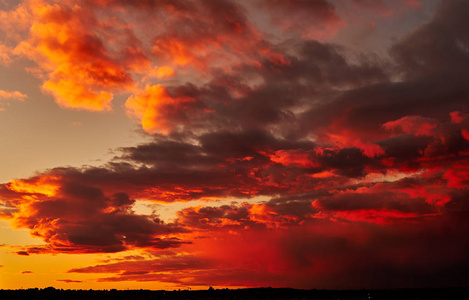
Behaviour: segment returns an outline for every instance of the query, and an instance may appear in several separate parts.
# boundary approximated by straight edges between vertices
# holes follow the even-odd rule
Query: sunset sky
[[[0,289],[47,287],[78,289],[205,289],[209,287],[277,287],[342,289],[469,286],[469,0],[95,0],[0,0]]]

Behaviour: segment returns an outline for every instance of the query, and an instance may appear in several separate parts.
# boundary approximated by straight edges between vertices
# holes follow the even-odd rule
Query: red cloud
[[[401,129],[404,133],[413,134],[417,136],[430,136],[437,135],[437,129],[438,125],[436,121],[428,118],[424,118],[419,116],[407,116],[398,120],[387,122],[383,124],[383,127],[389,130]]]
[[[469,141],[469,130],[463,129],[461,132],[462,135],[465,140]]]
[[[268,155],[273,162],[279,163],[285,166],[293,165],[304,168],[315,167],[319,164],[312,162],[310,153],[298,151],[299,150],[277,150],[272,155]]]
[[[451,121],[456,124],[460,124],[465,118],[464,114],[461,112],[459,111],[455,111],[450,113]]]
[[[366,210],[346,211],[336,212],[333,216],[333,218],[346,220],[354,222],[367,222],[374,223],[380,225],[392,224],[397,219],[413,219],[419,216],[418,214],[414,213],[405,213],[397,211],[389,210],[372,210]]]
[[[364,143],[360,140],[356,140],[353,144],[353,145],[363,151],[363,154],[368,157],[373,158],[379,156],[381,156],[385,154],[384,150],[378,145],[370,143]]]
[[[447,186],[449,187],[462,188],[464,188],[463,189],[467,187],[469,183],[469,164],[466,162],[454,166],[453,168],[447,170],[443,176],[444,179],[448,180]]]
[[[467,255],[459,248],[460,241],[454,241],[436,228],[447,222],[437,218],[432,218],[427,221],[406,223],[406,226],[378,226],[365,222],[338,223],[334,221],[309,221],[301,226],[294,226],[286,230],[270,228],[230,228],[223,232],[206,231],[204,239],[200,239],[190,247],[193,254],[183,253],[166,254],[143,261],[126,261],[73,269],[68,272],[87,273],[110,273],[98,280],[107,282],[130,281],[150,281],[169,282],[184,285],[264,286],[268,284],[274,287],[284,286],[305,287],[310,286],[310,280],[314,280],[319,288],[332,288],[338,277],[346,282],[357,284],[363,279],[357,277],[357,273],[363,276],[378,266],[387,270],[393,274],[383,274],[378,277],[367,277],[367,286],[399,286],[410,278],[429,283],[434,280],[407,270],[409,266],[428,271],[432,268],[434,273],[444,274],[445,266],[457,268],[454,263]],[[426,266],[427,259],[432,259],[433,263],[431,267]],[[393,273],[399,273],[406,278],[394,277]],[[453,253],[451,257],[438,254],[445,253]],[[392,215],[396,218],[401,218],[396,214]]]

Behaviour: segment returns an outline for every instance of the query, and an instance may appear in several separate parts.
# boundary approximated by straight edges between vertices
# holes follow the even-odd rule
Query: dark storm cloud
[[[407,116],[416,115],[441,119],[446,118],[452,111],[466,111],[469,92],[466,83],[468,75],[467,69],[462,66],[466,66],[469,59],[468,45],[469,38],[465,29],[465,22],[468,11],[467,2],[463,1],[442,1],[436,14],[431,22],[423,25],[393,46],[392,52],[402,77],[398,81],[366,86],[346,92],[327,104],[312,109],[303,115],[303,123],[307,130],[316,130],[331,126],[334,120],[335,130],[346,129],[357,137],[367,138],[375,138],[383,135],[382,131],[378,130],[382,124]],[[320,116],[318,120],[314,118]]]
[[[199,129],[212,131],[218,129],[231,130],[235,128],[241,128],[245,130],[261,129],[271,126],[282,135],[295,135],[298,128],[298,114],[293,112],[298,109],[303,111],[309,107],[318,107],[324,100],[327,104],[340,94],[339,90],[355,88],[364,85],[385,81],[388,75],[384,67],[386,63],[371,55],[358,57],[354,61],[344,56],[345,50],[336,45],[328,44],[322,44],[316,41],[294,41],[276,50],[281,53],[285,50],[292,53],[283,55],[283,60],[278,62],[267,59],[260,60],[260,66],[253,66],[249,64],[242,64],[236,67],[236,73],[220,71],[214,72],[212,80],[206,84],[199,87],[189,84],[178,86],[169,86],[168,89],[173,98],[188,97],[201,105],[185,106],[185,114],[190,118],[181,123],[193,131]],[[311,122],[318,122],[329,115],[317,114],[311,117]],[[167,122],[173,123],[172,118],[177,118],[177,114],[166,114]],[[202,112],[202,107],[209,112]]]
[[[42,175],[22,181],[16,181],[3,186],[4,196],[13,208],[23,203],[27,204],[13,216],[16,226],[30,228],[32,233],[40,237],[53,246],[53,251],[92,252],[114,252],[134,248],[161,248],[176,247],[189,241],[177,239],[177,235],[194,229],[243,228],[263,228],[288,226],[317,218],[333,218],[345,221],[367,222],[382,225],[403,222],[439,212],[447,203],[451,203],[456,188],[461,187],[469,178],[465,165],[468,142],[460,136],[460,126],[466,126],[464,121],[457,124],[437,124],[430,128],[441,134],[433,137],[423,136],[411,126],[403,127],[413,134],[395,136],[380,142],[386,154],[375,157],[365,156],[359,148],[324,148],[312,142],[280,139],[264,132],[221,132],[202,135],[198,146],[180,141],[162,140],[149,144],[122,149],[123,155],[106,167],[91,167],[83,169],[65,168],[53,169]],[[280,196],[260,206],[249,204],[239,207],[202,208],[182,210],[177,224],[166,224],[132,212],[133,198],[138,196],[167,202],[226,196],[249,198],[257,195]],[[433,165],[439,167],[423,176],[417,173],[399,181],[378,183],[351,184],[351,179],[382,175],[391,170],[417,172],[420,168]],[[446,145],[455,148],[448,153]],[[173,238],[158,238],[170,234]],[[35,197],[38,201],[32,201],[27,197]],[[454,143],[453,135],[459,136]],[[437,145],[443,147],[439,153]],[[453,170],[454,164],[461,166]],[[441,157],[445,153],[450,156]]]
[[[21,197],[30,194],[26,192],[19,192],[14,202],[24,204],[23,211],[15,217],[16,226],[29,228],[32,234],[43,239],[53,247],[42,249],[38,252],[31,248],[26,251],[18,251],[19,255],[26,255],[30,253],[59,252],[117,252],[132,248],[150,248],[163,249],[171,247],[176,247],[187,242],[171,237],[162,238],[158,236],[167,236],[184,230],[170,224],[165,224],[158,220],[153,220],[151,216],[137,215],[130,209],[135,201],[129,198],[127,194],[119,193],[106,197],[100,189],[76,183],[64,182],[57,182],[59,185],[56,193],[37,201],[29,201]]]
[[[333,278],[340,278],[340,282],[346,282],[348,287],[359,286],[375,288],[410,286],[416,287],[440,285],[458,286],[467,281],[467,276],[458,262],[465,266],[468,262],[467,250],[468,242],[456,239],[467,228],[467,221],[461,224],[461,228],[454,227],[451,219],[430,217],[427,223],[415,222],[391,226],[380,226],[373,224],[353,222],[347,225],[324,220],[319,223],[292,227],[288,230],[278,230],[246,231],[241,235],[230,235],[228,232],[215,236],[223,242],[211,245],[203,253],[178,255],[173,258],[168,256],[146,261],[127,261],[93,266],[70,270],[69,272],[88,273],[112,273],[116,275],[101,278],[100,281],[158,281],[198,285],[209,283],[238,286],[255,282],[261,284],[269,282],[273,286],[286,285],[306,288],[312,285],[327,288],[337,288],[337,281]],[[218,253],[229,250],[232,255],[223,256]],[[174,270],[191,272],[170,272]],[[147,273],[138,275],[138,271]],[[451,233],[446,232],[451,227]]]
[[[450,76],[447,80],[459,78],[462,81],[468,74],[468,70],[463,66],[469,63],[469,55],[468,51],[469,43],[469,35],[466,29],[465,22],[469,16],[469,2],[462,0],[453,0],[449,1],[441,1],[437,12],[432,21],[414,31],[401,42],[394,46],[392,52],[398,60],[406,73],[411,78],[423,76],[435,76],[441,79]]]

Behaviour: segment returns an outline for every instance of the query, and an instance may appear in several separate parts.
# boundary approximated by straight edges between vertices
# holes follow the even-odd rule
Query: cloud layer
[[[7,13],[11,22],[21,22],[15,17],[24,11],[28,18],[27,30],[17,33],[24,39],[11,49],[12,55],[25,56],[37,63],[44,91],[51,94],[60,106],[90,110],[111,110],[113,94],[128,93],[125,109],[154,140],[148,143],[120,149],[116,157],[101,167],[56,167],[29,178],[14,180],[0,186],[1,217],[41,238],[48,245],[22,249],[18,255],[41,253],[106,253],[140,249],[143,256],[68,270],[72,273],[95,273],[102,282],[133,281],[159,281],[184,285],[285,286],[304,288],[375,288],[452,286],[467,285],[468,249],[469,144],[468,83],[469,36],[464,23],[469,13],[469,4],[463,0],[441,1],[433,18],[393,44],[387,59],[371,53],[357,53],[330,40],[343,28],[350,26],[332,1],[223,1],[100,1],[28,1]],[[137,213],[134,206],[140,199],[166,204],[204,200],[206,205],[182,208],[172,221]],[[385,1],[352,1],[354,5],[380,17],[391,18],[394,12],[419,9],[425,2],[401,1],[393,6]],[[271,23],[276,24],[276,37],[271,37]]]

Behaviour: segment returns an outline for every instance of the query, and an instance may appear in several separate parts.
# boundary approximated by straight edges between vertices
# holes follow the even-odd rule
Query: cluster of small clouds
[[[278,24],[279,37],[290,37],[287,43],[276,43],[254,24],[244,1],[150,1],[77,1],[27,1],[9,14],[27,11],[31,23],[26,38],[13,48],[37,63],[44,77],[43,90],[52,94],[60,106],[92,110],[109,110],[114,93],[131,93],[124,106],[155,139],[150,143],[120,149],[121,153],[102,167],[56,167],[30,178],[16,180],[0,185],[1,217],[43,239],[48,246],[22,249],[18,254],[55,253],[106,253],[140,249],[151,256],[144,259],[133,259],[74,269],[70,273],[113,273],[99,281],[158,281],[189,285],[278,286],[342,288],[351,287],[454,286],[467,284],[468,250],[469,143],[468,84],[469,36],[464,25],[469,15],[469,3],[461,0],[442,1],[433,19],[394,44],[387,59],[372,55],[351,58],[345,47],[324,41],[346,25],[331,1],[255,1],[254,7],[265,9],[270,17],[266,22]],[[133,206],[139,198],[164,203],[198,200],[223,199],[229,197],[240,199],[231,205],[190,207],[179,211],[174,221],[163,221],[156,215],[137,214]],[[385,1],[356,1],[352,4],[388,16],[392,11]],[[399,1],[399,9],[419,9],[420,1]],[[250,200],[260,195],[268,200],[257,204]]]
[[[10,100],[23,101],[27,98],[27,95],[24,94],[18,91],[14,91],[12,92],[8,91],[0,90],[0,111],[4,110],[4,106],[8,106],[10,104],[9,102]]]

